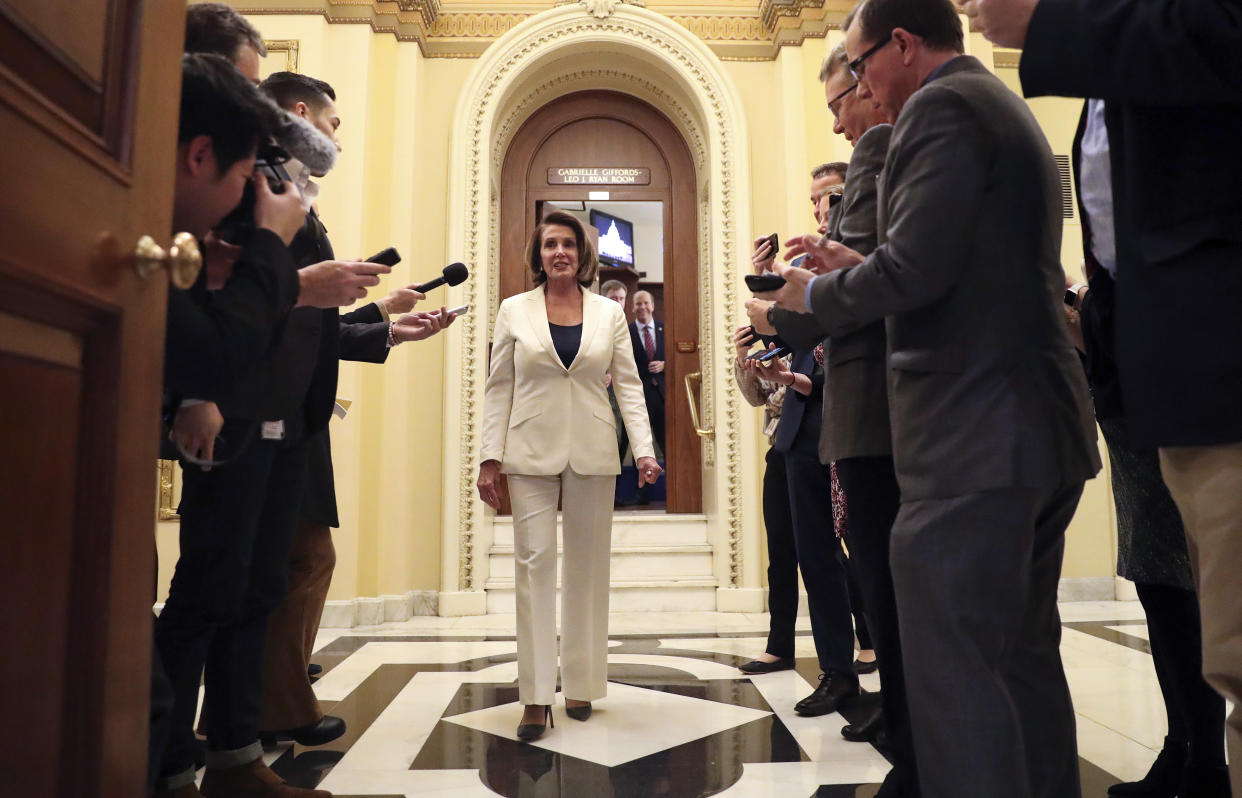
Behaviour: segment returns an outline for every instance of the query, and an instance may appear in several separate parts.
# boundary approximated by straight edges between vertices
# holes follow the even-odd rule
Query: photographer
[[[164,387],[167,400],[186,395],[213,396],[243,378],[270,346],[275,328],[297,299],[298,279],[287,247],[301,223],[301,200],[290,185],[283,193],[273,193],[266,183],[256,186],[252,220],[255,231],[247,246],[240,250],[233,269],[234,277],[213,303],[207,301],[202,279],[191,290],[169,289]],[[202,239],[240,200],[253,172],[257,149],[278,123],[275,110],[227,60],[214,55],[188,55],[184,58],[174,193],[173,228]],[[157,646],[153,654],[149,784],[154,784],[168,735],[173,699]]]

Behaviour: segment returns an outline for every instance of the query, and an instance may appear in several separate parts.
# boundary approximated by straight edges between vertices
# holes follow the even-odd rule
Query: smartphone
[[[366,259],[367,262],[377,263],[391,267],[394,266],[401,261],[401,257],[398,252],[394,247],[389,247]]]
[[[753,325],[748,328],[745,338],[741,342],[741,344],[749,346],[754,344],[760,337]]]
[[[786,284],[785,279],[775,274],[767,273],[763,274],[747,274],[744,278],[747,288],[754,293],[763,293],[777,291]]]
[[[787,355],[791,350],[785,347],[778,347],[778,348],[764,351],[756,359],[761,363],[767,363],[777,358]]]
[[[457,308],[451,309],[447,311],[448,314],[456,316],[460,316],[468,311],[470,306],[467,304],[461,306]]]
[[[771,257],[775,257],[780,251],[780,243],[778,233],[773,233],[766,237],[771,249]]]

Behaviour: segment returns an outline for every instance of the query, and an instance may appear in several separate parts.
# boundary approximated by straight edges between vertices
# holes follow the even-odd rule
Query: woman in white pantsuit
[[[554,211],[536,228],[526,252],[536,289],[504,300],[498,312],[485,399],[483,441],[478,487],[483,502],[499,509],[499,474],[507,474],[514,521],[519,699],[526,708],[517,734],[521,740],[535,740],[545,731],[555,693],[558,661],[556,615],[556,523],[558,496],[563,499],[562,685],[568,716],[583,721],[590,715],[591,701],[606,695],[610,543],[615,479],[620,470],[614,417],[604,382],[609,372],[639,470],[639,486],[655,482],[662,470],[654,457],[651,431],[623,308],[590,291],[599,263],[581,222],[569,214]]]

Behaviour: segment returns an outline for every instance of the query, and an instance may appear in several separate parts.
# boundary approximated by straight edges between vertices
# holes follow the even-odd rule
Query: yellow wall
[[[257,15],[250,18],[268,40],[298,40],[300,72],[329,81],[337,91],[344,151],[335,170],[322,181],[319,207],[339,258],[364,257],[392,244],[405,257],[372,298],[397,285],[427,280],[457,255],[446,251],[448,177],[452,115],[476,60],[423,58],[415,43],[399,43],[389,34],[374,34],[367,25],[330,25],[320,16]],[[441,437],[446,346],[455,343],[453,329],[432,340],[399,346],[384,365],[342,363],[338,394],[355,401],[347,418],[331,422],[341,527],[334,535],[339,559],[329,598],[345,599],[440,589],[442,447],[461,445]],[[825,39],[809,39],[799,48],[783,48],[775,62],[724,62],[743,104],[750,146],[752,237],[776,231],[785,236],[814,229],[807,193],[810,168],[826,161],[849,161],[850,147],[834,134],[817,73],[822,59],[842,35],[834,30]],[[1065,577],[1110,577],[1113,572],[1114,543],[1112,509],[1105,478],[1090,482],[1070,532],[1064,572]],[[1057,153],[1069,153],[1079,105],[1067,100],[1037,100],[1031,104]],[[176,553],[176,523],[162,523],[158,527],[162,584],[166,585]],[[1077,269],[1082,251],[1077,223],[1066,223],[1064,256],[1067,268]],[[990,65],[992,49],[979,36],[971,36],[970,50]],[[764,467],[760,459],[745,474],[758,490]],[[1018,90],[1016,69],[998,71],[1010,86]],[[285,68],[275,55],[264,70]],[[766,440],[759,438],[758,452],[766,452]],[[431,301],[445,302],[442,288]]]

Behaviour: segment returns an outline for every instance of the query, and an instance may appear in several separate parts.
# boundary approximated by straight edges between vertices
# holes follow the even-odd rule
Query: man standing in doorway
[[[663,323],[654,319],[654,297],[649,291],[641,290],[634,294],[634,306],[635,320],[629,328],[636,364],[643,381],[644,395],[653,434],[657,447],[657,457],[666,458],[665,445],[665,344]],[[639,489],[637,500],[638,505],[650,505],[650,485]]]

